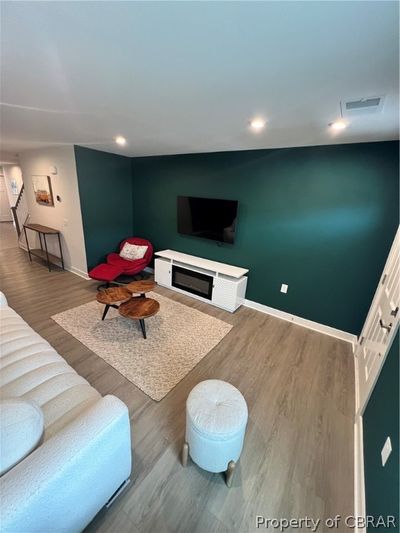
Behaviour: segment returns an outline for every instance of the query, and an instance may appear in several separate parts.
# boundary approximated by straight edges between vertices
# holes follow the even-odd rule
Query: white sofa
[[[0,398],[19,397],[35,401],[41,408],[44,414],[44,435],[41,444],[30,454],[0,478],[0,532],[26,533],[35,532],[48,533],[81,531],[91,520],[130,475],[131,469],[131,444],[129,414],[126,405],[114,396],[103,397],[69,366],[62,357],[13,310],[8,306],[5,296],[0,292]]]

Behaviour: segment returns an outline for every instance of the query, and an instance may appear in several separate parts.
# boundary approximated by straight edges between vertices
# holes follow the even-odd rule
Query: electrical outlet
[[[381,455],[382,465],[384,467],[392,451],[392,448],[390,436],[388,436],[381,451]]]
[[[286,294],[288,290],[288,285],[286,284],[281,284],[281,287],[280,292]]]

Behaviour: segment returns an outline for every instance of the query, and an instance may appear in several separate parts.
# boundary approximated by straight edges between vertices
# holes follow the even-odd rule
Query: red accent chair
[[[134,275],[140,273],[151,261],[153,254],[153,245],[148,241],[138,237],[131,237],[121,242],[119,249],[121,251],[125,243],[143,246],[147,246],[148,248],[145,255],[142,259],[134,260],[127,260],[123,258],[117,253],[111,253],[107,255],[107,264],[121,269],[123,275]]]
[[[136,237],[132,237],[124,240],[120,245],[119,249],[121,250],[125,242],[136,245],[147,246],[148,248],[145,255],[142,259],[134,260],[128,260],[121,258],[118,253],[110,253],[107,257],[107,263],[101,263],[89,271],[88,276],[93,279],[100,281],[104,281],[105,283],[99,286],[98,289],[108,287],[121,275],[133,276],[141,272],[151,261],[153,254],[153,247],[150,242],[144,239]]]

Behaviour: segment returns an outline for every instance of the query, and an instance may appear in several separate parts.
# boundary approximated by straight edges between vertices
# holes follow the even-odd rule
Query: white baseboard
[[[72,266],[65,266],[65,270],[66,270],[86,280],[90,280],[89,276],[88,276],[87,272],[84,271]]]
[[[355,411],[354,436],[354,517],[365,517],[366,515],[365,488],[364,467],[363,442],[363,419],[360,415],[359,396],[358,362],[358,361],[354,354],[355,386]],[[366,528],[364,527],[355,527],[355,533],[366,533]]]
[[[364,466],[363,445],[363,428],[362,417],[357,414],[354,426],[354,517],[366,517],[365,491]],[[357,533],[366,533],[366,527],[358,527],[353,530]]]
[[[253,301],[245,299],[243,305],[250,308],[276,317],[324,334],[343,340],[352,344],[354,353],[354,347],[357,341],[357,336],[353,334],[325,325],[287,313]]]
[[[86,271],[83,271],[74,267],[65,267],[66,269],[67,270],[85,279],[86,280],[92,280],[93,282],[92,278],[89,277]],[[144,270],[144,271],[152,273],[154,272],[154,269],[150,268],[151,267],[146,267]]]

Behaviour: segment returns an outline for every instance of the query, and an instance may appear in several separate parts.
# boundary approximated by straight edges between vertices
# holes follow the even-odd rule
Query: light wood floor
[[[51,315],[95,299],[96,285],[67,272],[57,271],[50,273],[39,261],[30,264],[25,252],[13,247],[0,250],[1,288],[6,294],[10,304],[37,331],[50,342],[63,357],[102,394],[113,393],[128,405],[131,419],[134,464],[131,485],[108,511],[102,511],[87,528],[88,532],[142,533],[181,532],[241,532],[256,531],[256,514],[271,518],[327,517],[338,514],[345,516],[353,513],[353,433],[354,383],[353,359],[350,345],[332,338],[246,308],[231,314],[164,289],[158,289],[162,294],[232,323],[233,329],[168,396],[157,404],[50,319]],[[202,471],[190,461],[186,470],[181,467],[178,456],[184,433],[186,396],[195,384],[207,378],[220,378],[230,382],[241,390],[249,405],[249,421],[244,450],[236,471],[232,488],[227,490],[222,476]],[[325,530],[322,525],[317,533]]]

